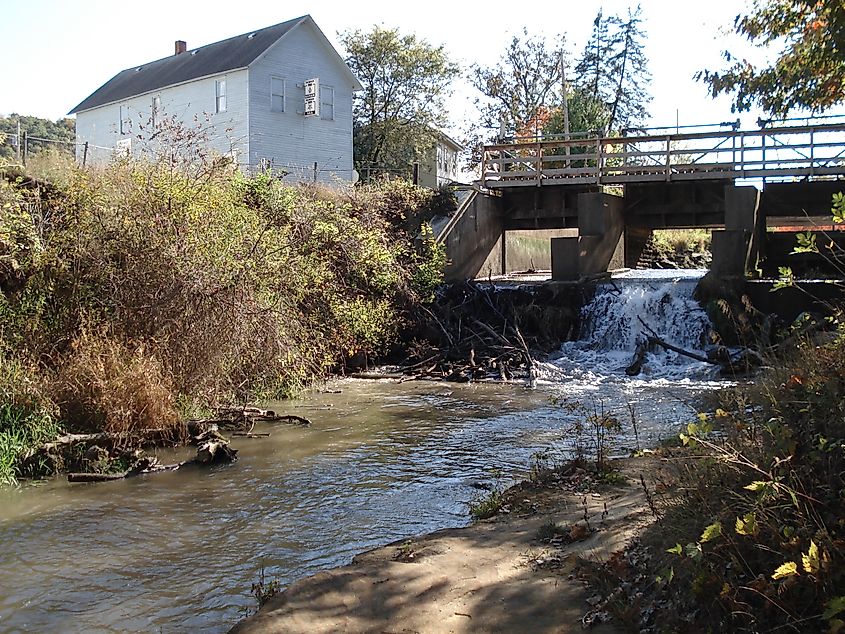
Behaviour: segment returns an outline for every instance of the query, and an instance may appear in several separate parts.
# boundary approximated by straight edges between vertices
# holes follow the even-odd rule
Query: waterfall
[[[581,310],[581,331],[578,340],[564,343],[559,352],[544,368],[545,377],[559,382],[561,373],[571,377],[624,375],[624,370],[631,362],[639,344],[649,335],[648,327],[667,342],[686,350],[701,352],[706,345],[710,322],[705,312],[692,297],[696,284],[705,271],[689,270],[685,271],[631,271],[599,285],[592,300]],[[712,375],[713,367],[660,347],[647,352],[640,379],[702,379]]]

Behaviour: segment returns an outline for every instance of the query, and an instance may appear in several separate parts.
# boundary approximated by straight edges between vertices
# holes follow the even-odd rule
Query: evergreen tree
[[[648,116],[647,104],[652,100],[646,88],[650,82],[650,74],[648,70],[643,41],[645,35],[642,29],[641,9],[638,5],[635,11],[629,10],[627,20],[615,19],[615,31],[610,43],[612,54],[609,60],[610,74],[616,83],[613,90],[608,129],[619,129],[641,124]]]
[[[606,104],[610,102],[613,84],[610,74],[610,69],[607,61],[612,55],[609,33],[610,26],[615,22],[616,18],[612,16],[606,18],[600,8],[593,23],[593,32],[575,69],[577,80],[576,85],[587,96]]]
[[[606,129],[614,131],[641,124],[648,116],[647,105],[651,98],[647,90],[650,79],[643,43],[645,36],[642,25],[641,9],[638,5],[635,10],[629,10],[626,20],[614,15],[606,16],[600,9],[594,21],[592,34],[576,67],[576,88],[594,103],[589,107],[597,114],[596,103],[604,104],[607,110],[605,117],[596,117],[597,121],[604,118]]]

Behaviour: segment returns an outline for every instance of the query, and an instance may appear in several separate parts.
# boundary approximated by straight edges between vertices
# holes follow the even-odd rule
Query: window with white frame
[[[215,83],[216,108],[216,112],[219,113],[225,112],[227,108],[226,95],[226,80],[216,80]]]
[[[321,101],[320,116],[322,120],[334,120],[334,90],[332,87],[320,85],[320,97]]]
[[[275,77],[270,77],[270,107],[272,112],[285,112],[285,81],[283,78]]]
[[[130,118],[130,109],[128,105],[121,105],[119,111],[119,134],[129,134],[130,132],[131,121]]]
[[[161,100],[160,96],[155,96],[152,98],[151,113],[151,122],[153,127],[155,128],[159,121],[161,113]]]

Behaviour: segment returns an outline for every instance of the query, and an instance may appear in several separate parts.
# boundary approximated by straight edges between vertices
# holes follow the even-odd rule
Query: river
[[[533,456],[542,451],[563,455],[574,441],[571,428],[583,411],[598,408],[619,413],[624,432],[614,439],[615,452],[629,451],[638,442],[628,421],[629,403],[637,414],[639,442],[644,446],[676,431],[679,425],[694,418],[696,396],[721,384],[712,378],[712,368],[665,352],[651,355],[640,378],[627,377],[622,370],[630,359],[642,315],[666,338],[681,345],[699,345],[707,319],[689,298],[697,274],[626,278],[602,289],[585,311],[583,339],[563,345],[560,352],[541,364],[538,384],[468,384],[351,380],[335,381],[300,400],[276,404],[276,409],[312,419],[312,427],[272,426],[270,438],[237,440],[239,461],[207,471],[183,470],[94,485],[70,485],[60,479],[0,492],[0,631],[137,632],[225,631],[257,605],[249,590],[261,570],[284,585],[316,571],[348,563],[357,552],[424,532],[468,524],[468,503],[498,481],[503,484],[525,475]],[[185,452],[161,451],[162,459],[170,462]]]

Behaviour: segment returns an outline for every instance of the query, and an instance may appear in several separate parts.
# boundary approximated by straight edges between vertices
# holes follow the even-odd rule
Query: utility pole
[[[16,150],[16,161],[19,165],[21,162],[21,136],[20,115],[18,115],[17,122]]]
[[[566,67],[564,53],[562,49],[560,55],[560,59],[562,86],[562,100],[564,119],[564,137],[566,142],[570,141],[570,124],[569,115],[568,92],[568,88],[566,76]],[[570,155],[570,147],[568,143],[565,147],[565,153],[567,157]]]

